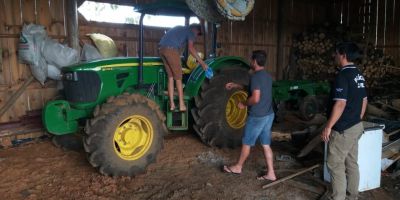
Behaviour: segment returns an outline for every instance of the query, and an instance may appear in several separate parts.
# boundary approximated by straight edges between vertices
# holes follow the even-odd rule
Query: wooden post
[[[77,4],[77,0],[69,0],[67,1],[66,2],[66,11],[67,17],[66,15],[67,25],[67,33],[68,43],[71,48],[75,49],[79,52],[80,49],[79,44],[79,32],[78,21]]]
[[[282,79],[282,72],[284,68],[284,54],[284,46],[283,48],[284,42],[284,37],[283,37],[285,33],[284,30],[284,22],[285,24],[284,16],[285,18],[284,12],[285,4],[285,0],[281,0],[279,1],[278,2],[277,9],[278,11],[276,29],[277,27],[277,41],[276,60],[276,77],[274,77],[278,80]]]

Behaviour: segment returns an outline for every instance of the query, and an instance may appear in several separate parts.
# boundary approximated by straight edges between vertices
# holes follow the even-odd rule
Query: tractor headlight
[[[63,80],[72,81],[78,81],[78,77],[76,72],[67,72],[63,74],[62,77]]]

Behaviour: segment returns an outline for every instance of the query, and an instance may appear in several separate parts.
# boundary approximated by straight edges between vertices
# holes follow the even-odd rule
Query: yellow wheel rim
[[[152,143],[154,134],[152,125],[150,121],[146,117],[139,115],[134,115],[127,118],[120,123],[116,129],[114,133],[114,149],[117,155],[121,158],[125,160],[136,160],[142,157],[149,149]]]
[[[226,108],[226,118],[228,123],[231,127],[235,129],[239,129],[243,127],[245,124],[246,119],[247,115],[247,108],[243,109],[239,109],[237,105],[238,105],[239,102],[245,102],[247,99],[247,95],[248,94],[243,91],[235,91],[230,97],[227,103]]]

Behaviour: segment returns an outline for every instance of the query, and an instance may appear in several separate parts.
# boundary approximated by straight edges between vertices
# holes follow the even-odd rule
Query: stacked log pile
[[[344,27],[339,25],[333,25],[326,23],[326,24],[312,27],[308,30],[296,36],[293,43],[293,50],[295,62],[300,73],[299,75],[302,79],[319,80],[331,80],[334,78],[337,71],[336,65],[334,59],[334,52],[336,44],[343,41],[352,41],[357,43],[360,48],[362,56],[356,62],[366,79],[367,87],[372,88],[377,88],[381,87],[381,83],[392,79],[400,77],[400,68],[396,66],[391,56],[385,55],[381,49],[377,49],[372,45],[368,45],[365,39],[361,36],[353,33]]]

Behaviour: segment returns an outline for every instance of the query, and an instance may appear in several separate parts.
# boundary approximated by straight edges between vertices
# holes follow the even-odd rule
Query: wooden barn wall
[[[400,66],[400,0],[333,0],[332,4],[333,4],[331,12],[332,19],[335,19],[338,23],[342,22],[342,23],[351,27],[358,32],[363,33],[366,40],[377,48],[383,49],[384,53],[392,56],[397,66]]]
[[[2,62],[0,65],[0,107],[2,107],[11,95],[15,93],[31,75],[28,65],[18,63],[17,55],[17,47],[19,39],[19,34],[24,23],[38,23],[44,25],[51,37],[64,37],[65,33],[63,24],[64,18],[62,1],[34,0],[23,0],[19,1],[9,0],[0,1],[0,47],[2,50]],[[11,108],[0,118],[0,122],[18,121],[20,117],[24,115],[29,111],[37,110],[42,108],[46,101],[55,97],[57,93],[55,82],[47,82],[43,87],[37,81],[33,81],[29,86],[15,102]]]
[[[263,49],[267,51],[268,55],[268,70],[274,77],[278,79],[282,77],[282,70],[288,65],[290,50],[293,34],[301,32],[305,30],[307,26],[316,23],[320,23],[326,20],[327,16],[326,10],[327,8],[327,3],[321,3],[317,1],[311,2],[304,0],[258,0],[255,4],[255,8],[243,22],[236,22],[228,21],[221,24],[218,36],[218,42],[221,43],[221,55],[235,55],[248,58],[252,50]],[[283,12],[281,16],[282,30],[281,34],[282,42],[282,64],[277,67],[278,31],[277,23],[278,15],[278,8],[280,2]]]
[[[221,56],[228,55],[239,56],[247,58],[254,49],[265,49],[268,53],[268,70],[276,77],[288,62],[293,33],[304,32],[305,27],[314,23],[323,22],[326,18],[326,4],[318,1],[300,0],[281,0],[284,11],[282,21],[284,25],[282,29],[282,63],[280,67],[277,66],[277,33],[278,6],[279,0],[258,0],[252,13],[242,22],[224,21],[219,28],[218,37],[219,48],[217,54]],[[23,23],[36,23],[45,26],[50,37],[57,39],[61,42],[65,40],[66,30],[64,6],[65,0],[23,0],[19,1],[9,0],[0,1],[0,47],[2,51],[2,63],[0,67],[0,108],[7,100],[31,75],[28,65],[18,63],[17,56],[17,47],[19,35]],[[83,42],[89,42],[86,33],[104,33],[115,40],[121,56],[137,56],[138,27],[134,25],[128,25],[86,22],[80,16],[80,37]],[[49,80],[43,87],[36,81],[29,86],[8,111],[0,118],[0,122],[18,121],[20,117],[24,115],[29,111],[41,109],[47,101],[54,98],[57,94],[56,83]],[[157,43],[167,29],[150,27],[145,30],[145,56],[157,56]],[[202,38],[197,43],[198,49],[203,50]],[[137,3],[144,2],[136,0],[130,2]]]

